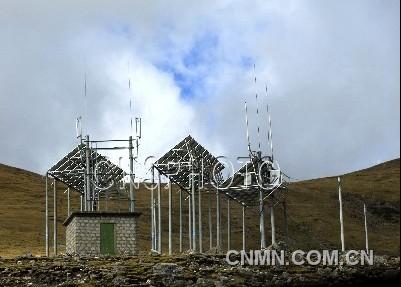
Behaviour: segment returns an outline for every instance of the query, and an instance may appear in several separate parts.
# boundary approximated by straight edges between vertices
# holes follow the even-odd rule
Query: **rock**
[[[338,277],[339,274],[338,269],[334,269],[331,273],[330,275],[333,279],[334,278]]]
[[[195,286],[211,286],[215,285],[213,280],[209,279],[202,278],[198,278],[197,282],[196,282]]]
[[[206,252],[206,254],[211,255],[216,255],[221,253],[222,252],[218,252],[220,251],[215,247],[211,249]]]
[[[112,281],[112,284],[115,286],[121,286],[127,283],[127,279],[125,277],[121,276],[119,276],[115,277]]]
[[[282,276],[283,279],[288,279],[290,275],[288,272],[283,272],[281,276]]]
[[[165,275],[169,276],[180,273],[181,272],[183,268],[174,263],[159,263],[153,266],[153,273],[156,275]]]
[[[281,241],[277,241],[277,242],[271,245],[266,248],[268,250],[286,250],[287,248],[287,246],[285,242]]]

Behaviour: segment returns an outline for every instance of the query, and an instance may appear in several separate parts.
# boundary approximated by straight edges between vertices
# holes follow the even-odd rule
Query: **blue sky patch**
[[[209,65],[216,59],[215,55],[215,51],[218,45],[218,36],[212,33],[207,33],[195,41],[193,45],[186,55],[183,58],[183,63],[185,67],[189,69],[198,67],[204,65]]]
[[[204,34],[195,40],[191,48],[182,56],[181,60],[182,66],[173,65],[166,56],[167,61],[161,64],[156,65],[157,68],[172,75],[175,82],[181,91],[181,97],[186,100],[192,99],[198,96],[202,96],[202,92],[204,89],[205,80],[216,62],[216,49],[218,45],[218,36],[212,33]]]

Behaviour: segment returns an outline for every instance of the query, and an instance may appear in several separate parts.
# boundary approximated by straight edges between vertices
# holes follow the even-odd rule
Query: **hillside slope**
[[[380,254],[400,255],[400,223],[399,219],[400,207],[400,160],[396,159],[364,170],[351,173],[343,176],[344,216],[346,248],[364,249],[363,202],[368,205],[369,236],[370,247]],[[30,252],[34,254],[44,254],[44,177],[34,173],[0,164],[0,256],[7,257]],[[339,232],[337,180],[335,176],[319,179],[292,183],[287,194],[288,212],[288,226],[289,244],[294,248],[312,249],[328,247],[340,248]],[[139,249],[148,252],[150,245],[150,192],[142,186],[137,192],[137,210],[142,212],[139,228]],[[259,243],[258,210],[248,208],[246,214],[247,230],[247,249],[258,249]],[[61,224],[67,216],[65,187],[57,183],[59,217],[58,215],[60,251],[64,250],[64,228]],[[240,249],[242,240],[241,209],[237,204],[232,204],[232,241],[231,248]],[[163,227],[163,249],[167,249],[167,189],[162,194]],[[284,240],[283,208],[279,205],[275,209],[277,234],[278,240]],[[203,244],[207,250],[209,246],[206,203],[203,211]],[[222,244],[226,247],[226,214],[227,216],[226,203],[223,199],[222,206]],[[188,248],[187,229],[188,231],[187,201],[184,201],[184,249]],[[178,193],[176,188],[173,193],[173,222],[178,224]],[[114,202],[109,203],[109,208],[122,210],[128,206],[128,202]],[[178,251],[178,229],[175,224],[173,230],[174,242],[173,249]],[[78,210],[78,195],[73,192],[72,209]],[[266,226],[268,243],[270,226],[269,214],[266,214]],[[212,209],[214,209],[215,195],[211,194]],[[215,218],[213,214],[213,236],[215,239]],[[203,203],[207,202],[209,196],[205,193]],[[50,206],[54,200],[50,195]],[[214,238],[212,244],[216,244]]]

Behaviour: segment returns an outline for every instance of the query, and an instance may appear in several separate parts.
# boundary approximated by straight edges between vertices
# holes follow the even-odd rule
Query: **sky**
[[[269,153],[267,134],[268,128],[267,103],[271,111],[274,155],[283,171],[295,180],[341,174],[400,157],[400,2],[396,0],[346,0],[214,1],[49,1],[0,0],[0,162],[43,174],[76,145],[76,118],[82,117],[83,135],[89,134],[92,139],[127,139],[131,133],[130,122],[131,117],[142,117],[142,128],[137,171],[144,179],[149,176],[144,159],[149,156],[160,157],[189,133],[215,156],[226,156],[231,159],[247,155],[247,145],[244,101],[248,104],[250,144],[256,150],[260,141],[263,152]],[[108,155],[114,160],[127,155],[120,151]],[[255,114],[258,105],[259,117]]]

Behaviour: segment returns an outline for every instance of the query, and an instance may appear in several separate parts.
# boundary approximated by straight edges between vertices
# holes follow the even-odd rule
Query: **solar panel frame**
[[[258,163],[258,159],[254,158],[253,160],[246,163],[236,172],[230,177],[225,180],[220,190],[228,196],[238,202],[242,205],[247,206],[255,206],[259,205],[260,200],[259,195],[261,189],[263,193],[263,198],[265,198],[272,194],[276,191],[283,191],[287,189],[287,183],[283,182],[280,186],[274,189],[268,188],[264,185],[259,185],[257,182],[253,181],[249,184],[245,184],[245,173],[251,174],[251,178],[259,172],[255,170]]]
[[[202,174],[205,185],[210,185],[214,180],[212,171],[214,170],[218,173],[224,169],[224,165],[219,162],[217,158],[213,156],[210,152],[196,141],[193,137],[189,135],[181,141],[161,157],[154,163],[154,167],[162,174],[170,179],[174,183],[187,192],[190,193],[191,183],[191,178],[192,171],[195,173]],[[199,185],[197,181],[195,181],[195,186]],[[171,166],[178,166],[178,168],[170,167]]]
[[[85,144],[80,144],[60,160],[48,170],[48,174],[59,181],[63,183],[67,186],[80,193],[84,194],[86,166],[86,160],[85,156],[86,148]],[[113,181],[117,182],[123,179],[126,174],[121,168],[115,165],[105,157],[94,150],[95,149],[90,148],[90,166],[93,167],[96,163],[105,162],[107,167],[105,172],[97,175],[100,181],[107,182]],[[93,171],[90,176],[94,176]]]

